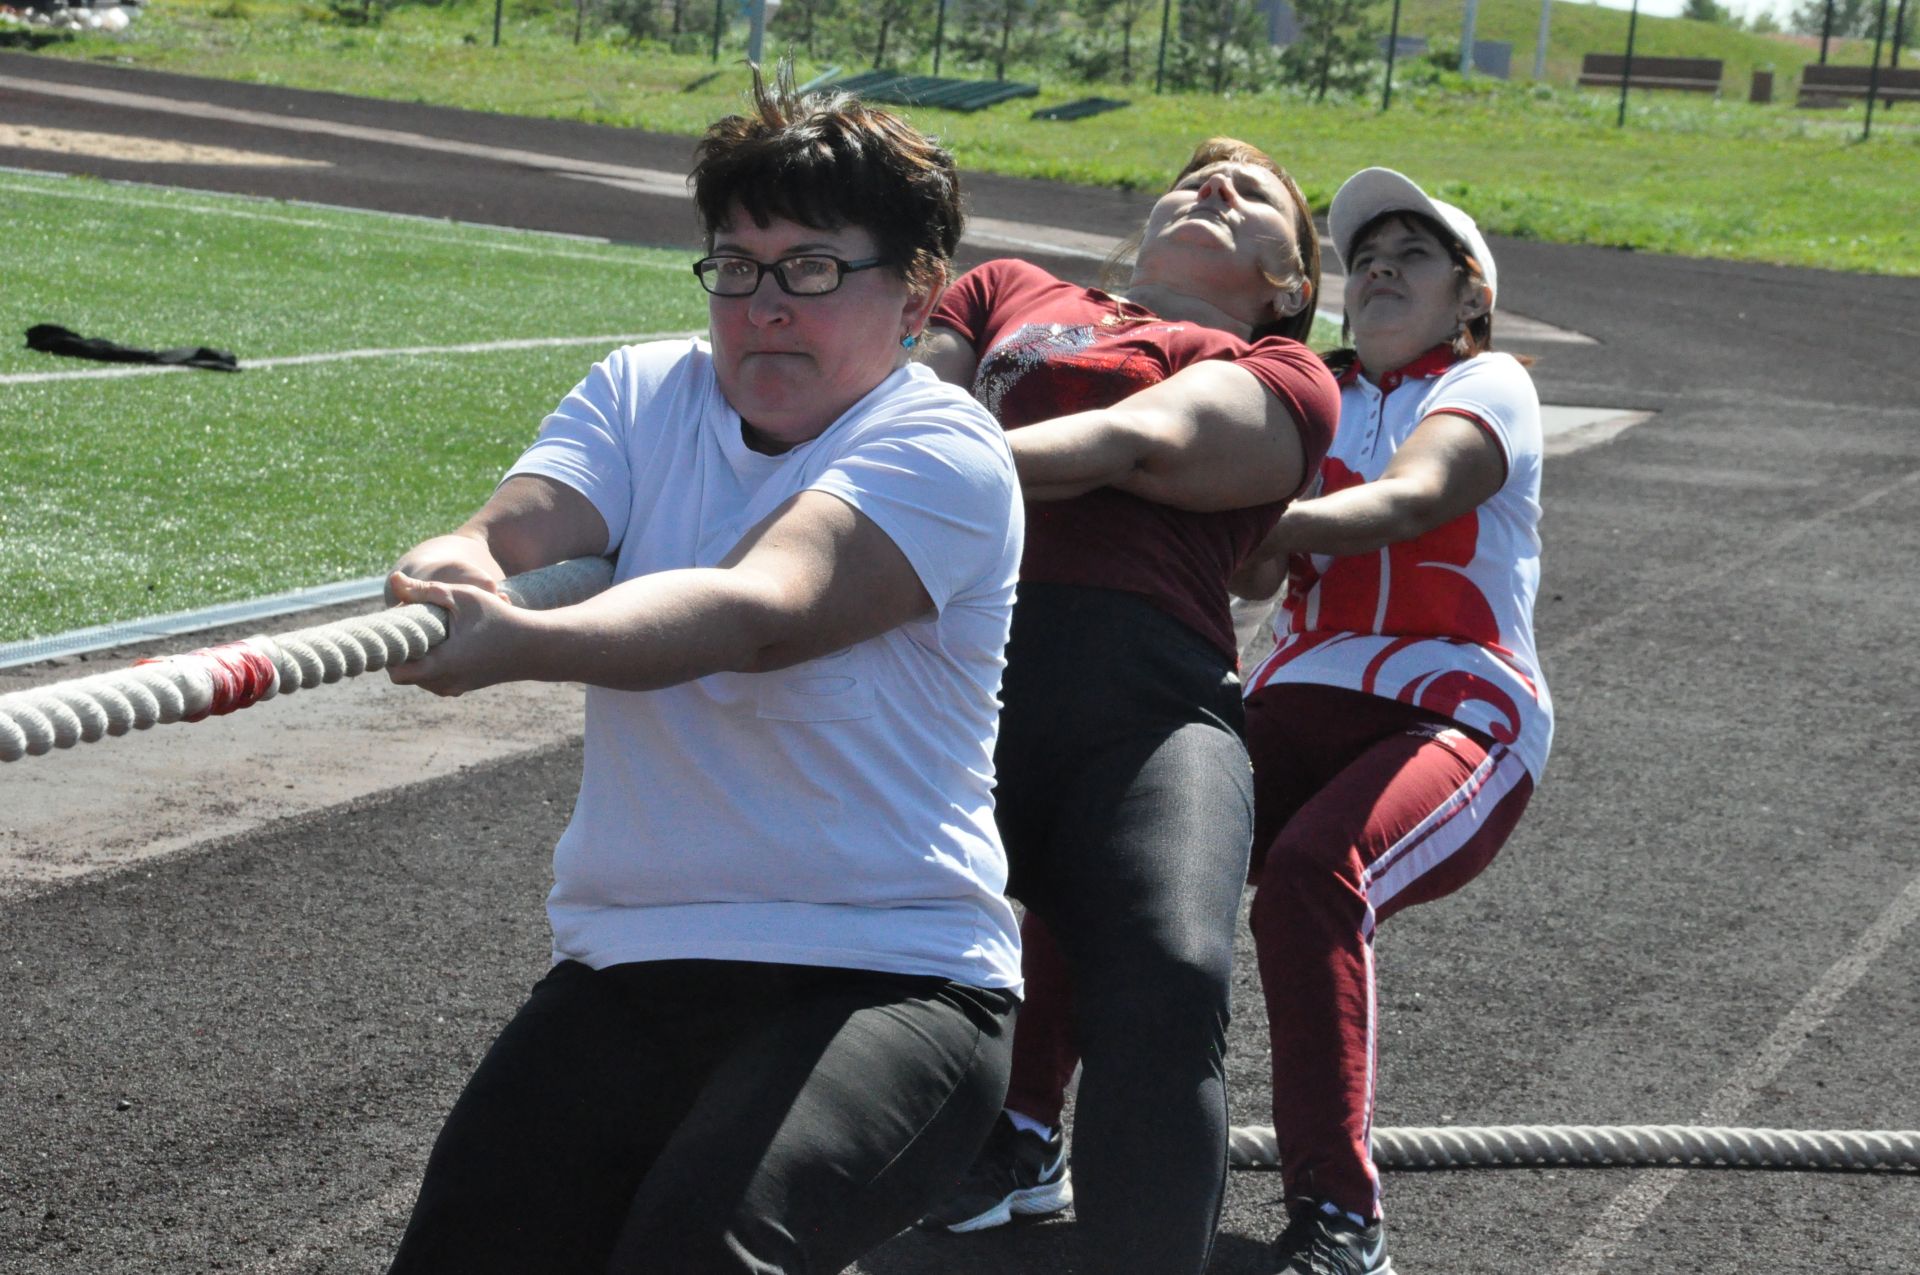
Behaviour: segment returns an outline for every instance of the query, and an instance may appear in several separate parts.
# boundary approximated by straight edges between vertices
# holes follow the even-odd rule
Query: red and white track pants
[[[1247,700],[1248,745],[1255,771],[1256,821],[1251,877],[1257,887],[1250,916],[1271,1034],[1273,1111],[1287,1199],[1310,1197],[1367,1218],[1380,1215],[1379,1180],[1369,1154],[1379,1044],[1373,942],[1376,926],[1401,908],[1445,896],[1469,882],[1491,862],[1522,814],[1534,785],[1519,757],[1502,745],[1426,710],[1373,695],[1321,686],[1280,683],[1267,686]]]

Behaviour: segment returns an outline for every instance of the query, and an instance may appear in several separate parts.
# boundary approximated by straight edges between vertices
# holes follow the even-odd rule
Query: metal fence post
[[[1397,50],[1397,34],[1401,10],[1401,0],[1394,0],[1387,53],[1386,75],[1381,111],[1385,111],[1390,107],[1394,67]]]
[[[1871,63],[1863,140],[1869,139],[1879,78],[1879,65],[1883,39],[1885,34],[1887,11],[1887,0],[1880,0],[1876,25],[1875,44]]]
[[[1162,92],[1167,47],[1169,35],[1171,0],[1163,0],[1163,13],[1154,90],[1157,95]]]
[[[1552,0],[1541,0],[1541,9],[1533,69],[1533,80],[1538,81],[1544,80],[1546,75],[1546,58],[1549,39],[1549,30]]]
[[[1621,78],[1620,96],[1616,127],[1623,127],[1626,110],[1629,80],[1631,72],[1637,22],[1638,0],[1633,0],[1630,16],[1629,27]]]

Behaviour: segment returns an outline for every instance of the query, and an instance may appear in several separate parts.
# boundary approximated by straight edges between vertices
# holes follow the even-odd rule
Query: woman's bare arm
[[[1301,485],[1305,460],[1297,425],[1286,405],[1245,368],[1220,360],[1207,360],[1188,367],[1108,408],[1055,418],[1010,431],[1009,439],[1028,500],[1062,499],[1110,485],[1157,503],[1203,512],[1238,508],[1288,499]]]
[[[760,672],[786,667],[863,641],[930,612],[933,603],[908,559],[876,523],[833,495],[810,490],[795,496],[749,532],[719,566],[668,571],[629,580],[577,606],[544,612],[520,611],[482,589],[395,575],[390,587],[399,600],[435,603],[453,612],[450,636],[421,659],[391,669],[392,680],[449,696],[511,680],[577,681],[624,690],[652,690],[722,671]]]

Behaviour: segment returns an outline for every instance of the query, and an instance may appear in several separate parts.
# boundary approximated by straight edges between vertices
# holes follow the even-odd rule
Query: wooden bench
[[[1863,100],[1867,97],[1872,68],[1852,64],[1846,66],[1809,64],[1803,70],[1796,101],[1799,107],[1841,105],[1850,100]],[[1894,68],[1882,66],[1878,71],[1877,98],[1880,102],[1920,101],[1920,69],[1904,67]]]
[[[1719,93],[1723,64],[1720,59],[1635,56],[1633,60],[1627,87],[1635,89],[1659,89]],[[1589,53],[1584,55],[1578,84],[1590,87],[1617,87],[1621,80],[1626,58],[1618,54]]]

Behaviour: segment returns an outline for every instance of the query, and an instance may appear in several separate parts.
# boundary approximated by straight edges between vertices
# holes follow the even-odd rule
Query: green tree
[[[1715,0],[1687,0],[1679,17],[1719,25],[1736,25],[1736,19],[1730,10]]]
[[[954,54],[960,61],[983,67],[992,67],[996,80],[1005,80],[1008,64],[1050,61],[1060,37],[1061,0],[971,0],[961,11],[953,42]]]
[[[1879,8],[1878,0],[1832,0],[1832,20],[1831,35],[1836,38],[1846,36],[1872,38]],[[1791,13],[1788,19],[1789,29],[1802,34],[1822,35],[1828,0],[1804,0]]]
[[[1311,88],[1319,100],[1330,90],[1359,91],[1370,84],[1379,58],[1378,0],[1292,0],[1298,28],[1298,39],[1280,56],[1281,69],[1289,81]]]
[[[1254,0],[1179,0],[1178,39],[1171,41],[1168,53],[1168,76],[1178,87],[1206,87],[1217,94],[1230,90],[1236,82],[1263,84],[1274,78],[1277,60],[1268,41],[1268,24],[1265,12]]]
[[[803,50],[809,60],[817,56],[816,46],[828,33],[838,9],[839,0],[783,0],[769,20],[769,32],[785,44]],[[676,0],[677,4],[687,0]]]
[[[871,49],[873,69],[888,69],[890,57],[911,56],[915,34],[927,6],[919,0],[856,0],[849,15],[852,19],[846,35],[853,47],[863,50]]]
[[[654,39],[666,33],[662,19],[661,5],[656,0],[607,0],[604,10],[607,19],[624,30],[630,38],[637,40]]]
[[[1134,78],[1133,49],[1136,27],[1156,10],[1155,0],[1077,0],[1075,8],[1085,30],[1095,33],[1089,45],[1096,53],[1084,51],[1069,53],[1069,58],[1087,78],[1105,79],[1117,74],[1123,83],[1131,84]],[[1106,55],[1112,45],[1102,34],[1118,34],[1117,60]]]

